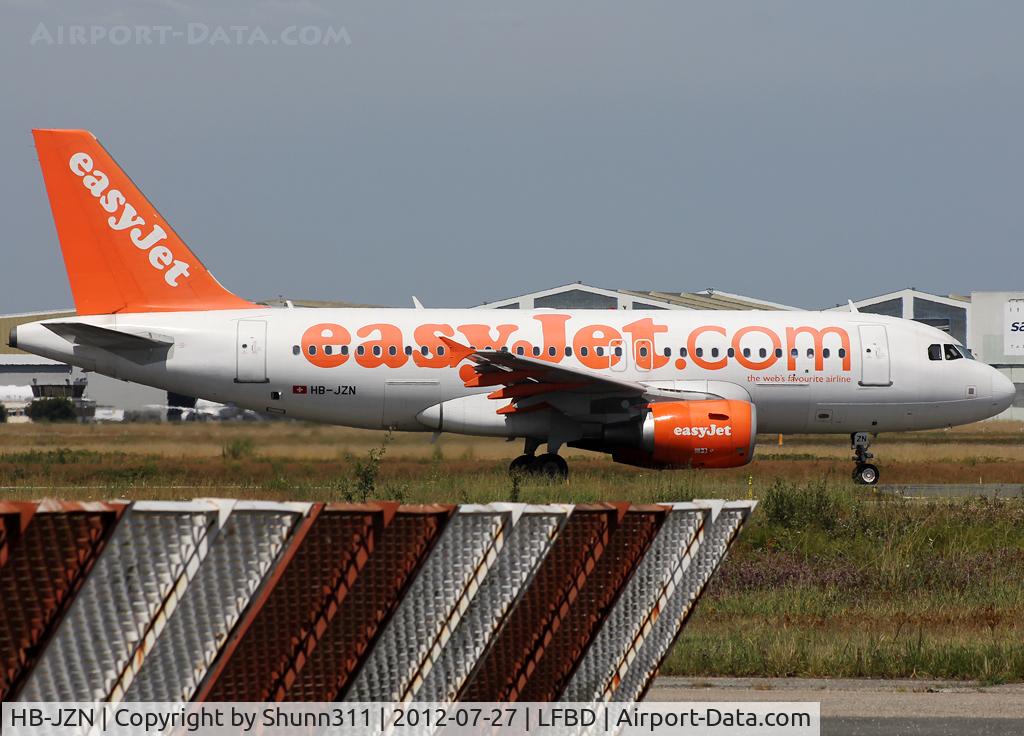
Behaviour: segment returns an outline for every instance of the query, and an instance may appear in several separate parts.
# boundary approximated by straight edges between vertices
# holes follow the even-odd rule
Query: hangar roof
[[[650,290],[608,289],[576,282],[543,290],[486,303],[480,306],[487,308],[529,308],[547,306],[562,308],[580,307],[622,309],[689,309],[712,310],[793,310],[795,307],[752,297],[711,289],[692,292],[670,292]]]

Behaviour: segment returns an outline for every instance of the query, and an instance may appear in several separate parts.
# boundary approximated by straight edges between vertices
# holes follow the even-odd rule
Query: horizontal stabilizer
[[[166,350],[173,346],[174,342],[173,338],[149,332],[141,333],[130,333],[108,328],[76,322],[52,322],[44,324],[47,328],[64,339],[78,344],[91,346],[115,352],[135,350]]]

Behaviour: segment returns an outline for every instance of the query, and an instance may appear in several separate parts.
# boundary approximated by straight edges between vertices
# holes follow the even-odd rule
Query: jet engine
[[[648,405],[643,417],[628,430],[624,427],[609,433],[606,439],[612,441],[612,456],[615,461],[638,466],[660,468],[723,468],[744,466],[752,459],[756,437],[756,409],[751,402],[737,400],[659,401]]]

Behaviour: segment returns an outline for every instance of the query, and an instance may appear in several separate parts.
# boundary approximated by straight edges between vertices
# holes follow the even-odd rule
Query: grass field
[[[849,483],[850,451],[845,438],[787,437],[780,447],[775,437],[761,437],[757,459],[749,466],[729,471],[652,472],[615,465],[600,456],[570,451],[571,483],[552,485],[533,480],[514,485],[504,470],[521,445],[492,440],[445,437],[432,446],[427,435],[395,435],[291,423],[197,424],[176,425],[0,425],[0,487],[4,498],[185,498],[211,496],[314,500],[398,499],[408,502],[564,501],[629,500],[635,502],[685,500],[697,497],[754,497],[762,501],[666,664],[666,673],[691,675],[854,676],[976,679],[988,682],[1024,681],[1024,498],[919,501],[876,493]],[[874,444],[885,483],[1024,483],[1024,425],[989,423],[956,430],[885,436]]]

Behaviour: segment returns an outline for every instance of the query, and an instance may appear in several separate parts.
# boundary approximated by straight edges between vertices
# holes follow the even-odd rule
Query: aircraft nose
[[[1000,411],[1003,411],[1012,405],[1016,397],[1016,386],[1006,375],[996,369],[992,369],[992,396]]]

